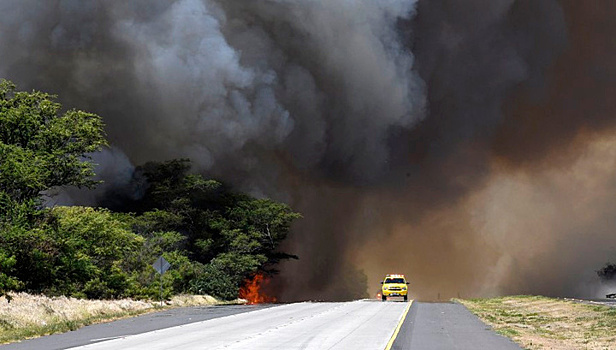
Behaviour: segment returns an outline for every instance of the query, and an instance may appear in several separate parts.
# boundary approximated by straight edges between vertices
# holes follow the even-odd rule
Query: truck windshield
[[[395,283],[404,284],[405,282],[403,278],[387,278],[385,281],[385,283],[389,284],[390,283]]]

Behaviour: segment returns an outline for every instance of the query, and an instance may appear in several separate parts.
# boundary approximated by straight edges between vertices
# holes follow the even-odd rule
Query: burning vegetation
[[[250,278],[245,280],[239,291],[239,298],[247,300],[247,304],[273,303],[277,301],[277,299],[268,295],[263,291],[264,287],[268,285],[270,280],[264,273],[260,272]]]

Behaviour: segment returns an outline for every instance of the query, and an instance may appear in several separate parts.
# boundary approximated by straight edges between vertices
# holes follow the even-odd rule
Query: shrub
[[[239,285],[234,277],[226,273],[214,264],[207,264],[204,268],[201,274],[190,282],[192,292],[198,294],[206,294],[225,300],[232,300],[238,297]]]

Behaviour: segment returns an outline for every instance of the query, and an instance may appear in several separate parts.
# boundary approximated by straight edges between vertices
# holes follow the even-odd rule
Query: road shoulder
[[[213,306],[203,306],[176,308],[151,313],[106,323],[95,324],[81,328],[75,331],[59,334],[50,335],[37,338],[0,346],[0,350],[56,350],[85,345],[107,340],[186,324],[253,311],[274,306],[270,304],[261,304],[257,305],[235,305]]]

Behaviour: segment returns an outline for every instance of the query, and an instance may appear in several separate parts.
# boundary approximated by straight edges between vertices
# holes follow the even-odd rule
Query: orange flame
[[[267,295],[261,291],[261,287],[265,285],[269,282],[269,279],[265,277],[263,273],[257,273],[250,279],[244,280],[244,285],[240,288],[239,293],[239,297],[243,299],[247,300],[248,304],[271,303],[276,302],[276,298]]]

